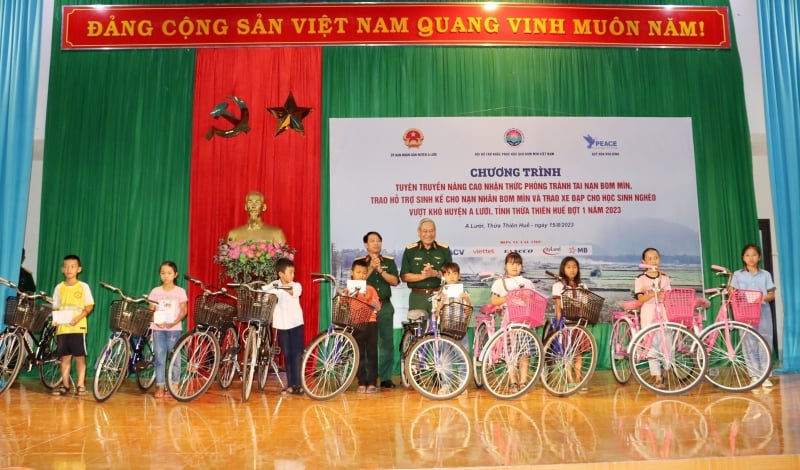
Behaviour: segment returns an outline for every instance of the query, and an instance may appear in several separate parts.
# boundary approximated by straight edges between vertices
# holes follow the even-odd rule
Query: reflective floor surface
[[[242,403],[239,381],[225,392],[213,386],[205,395],[190,403],[175,402],[140,393],[132,379],[105,403],[96,403],[91,396],[52,397],[34,377],[24,378],[0,396],[0,467],[46,469],[145,468],[157,469],[208,468],[252,469],[395,468],[485,468],[560,464],[558,468],[758,468],[800,468],[800,375],[776,376],[773,390],[733,394],[705,384],[684,395],[669,397],[656,395],[633,384],[618,386],[609,372],[597,372],[588,391],[565,398],[555,398],[538,386],[518,400],[501,401],[474,387],[452,401],[430,401],[411,389],[398,388],[370,395],[350,391],[326,403],[281,393],[273,376],[264,392],[254,391],[248,403]]]

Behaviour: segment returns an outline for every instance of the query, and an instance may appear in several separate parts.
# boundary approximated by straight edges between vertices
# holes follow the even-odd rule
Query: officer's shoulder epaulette
[[[383,255],[381,256],[385,259],[394,260],[394,257],[389,255]]]
[[[436,242],[439,247],[445,248],[449,249],[449,245],[445,243],[439,242],[438,241]]]
[[[363,260],[367,259],[367,256],[361,256],[363,257],[358,257],[354,259],[354,261],[357,260]]]
[[[406,246],[406,249],[412,249],[418,247],[419,243],[417,241]]]

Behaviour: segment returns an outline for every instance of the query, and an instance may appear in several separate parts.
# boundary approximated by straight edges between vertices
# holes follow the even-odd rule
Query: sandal
[[[509,392],[512,393],[517,393],[519,390],[519,386],[517,383],[513,383],[509,385]]]
[[[370,394],[377,393],[378,391],[377,387],[373,385],[371,385],[367,387],[365,393]]]
[[[366,393],[367,391],[367,387],[363,385],[360,385],[357,390],[357,393]]]
[[[665,389],[666,387],[665,383],[664,383],[662,378],[659,376],[660,377],[656,377],[655,380],[654,387],[658,388],[659,389]]]
[[[155,398],[160,399],[165,397],[165,390],[161,389],[160,389],[155,392]]]

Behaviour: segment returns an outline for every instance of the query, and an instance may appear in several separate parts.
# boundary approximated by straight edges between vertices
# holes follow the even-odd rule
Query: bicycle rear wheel
[[[359,363],[359,350],[356,340],[351,334],[341,330],[335,330],[329,333],[325,332],[321,333],[308,345],[303,354],[301,365],[301,384],[307,396],[317,400],[327,400],[336,396],[348,388],[356,376]]]
[[[22,336],[16,333],[4,332],[0,337],[0,394],[6,391],[13,383],[17,377],[22,366],[24,354],[23,347],[24,349]]]
[[[165,372],[167,389],[176,400],[186,402],[196,399],[206,391],[214,380],[219,364],[219,345],[215,337],[207,331],[202,331],[195,329],[183,335],[178,341],[169,355],[168,366]]]
[[[446,400],[460,395],[466,388],[470,380],[471,371],[470,362],[468,354],[458,342],[446,336],[434,336],[430,335],[414,344],[405,359],[409,380],[413,388],[427,398],[434,400]]]
[[[120,335],[114,335],[108,343],[99,357],[96,368],[92,391],[96,401],[103,402],[109,398],[119,389],[127,374],[130,351],[128,343],[128,338]]]
[[[532,329],[524,326],[512,326],[495,333],[481,352],[483,387],[498,399],[513,399],[526,393],[531,389],[541,373],[541,361],[543,347],[538,337]]]
[[[233,324],[228,324],[223,327],[220,342],[221,355],[219,369],[217,375],[217,382],[220,388],[225,389],[229,388],[233,381],[237,370],[238,364],[239,345],[238,332]]]
[[[630,321],[626,319],[619,319],[614,322],[609,344],[610,350],[611,367],[615,380],[620,384],[625,384],[630,380],[631,374],[631,368],[628,347],[632,338],[632,325]]]
[[[546,390],[556,396],[568,396],[573,394],[589,383],[595,369],[598,357],[596,341],[589,331],[582,326],[568,325],[552,334],[544,344],[544,361],[542,373],[542,383]]]
[[[672,323],[650,325],[633,338],[631,348],[631,363],[632,375],[644,387],[656,393],[668,395],[680,394],[690,390],[700,383],[706,373],[708,367],[706,353],[702,343],[693,333],[681,325]]]
[[[481,322],[477,327],[474,334],[472,362],[473,370],[473,379],[477,387],[479,388],[483,387],[482,362],[479,360],[481,351],[488,341],[489,337],[489,332],[486,323]]]
[[[42,383],[47,389],[52,390],[60,384],[61,380],[61,376],[60,359],[57,354],[57,339],[55,335],[55,327],[48,324],[43,330],[40,342],[40,348],[37,352],[39,376]]]
[[[408,329],[405,329],[402,336],[399,348],[400,356],[400,370],[401,384],[407,388],[411,386],[408,376],[405,359],[415,339],[412,331]]]
[[[256,367],[258,366],[261,338],[260,326],[250,325],[246,333],[245,345],[243,362],[242,393],[242,403],[247,402],[251,394],[253,381]]]
[[[757,331],[746,324],[733,322],[713,324],[702,333],[701,342],[707,347],[709,367],[705,379],[717,387],[727,391],[747,391],[759,386],[768,378],[771,371],[771,353],[769,345]],[[755,359],[759,356],[768,359],[761,361]]]
[[[154,385],[156,379],[155,375],[154,358],[152,338],[152,333],[148,332],[146,336],[140,338],[138,346],[137,356],[134,367],[137,385],[142,392],[146,391]]]

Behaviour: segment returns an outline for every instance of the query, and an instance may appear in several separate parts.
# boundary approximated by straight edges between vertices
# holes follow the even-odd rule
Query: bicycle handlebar
[[[107,289],[117,293],[124,301],[135,303],[146,302],[150,304],[156,305],[158,302],[151,301],[146,294],[139,298],[134,298],[130,297],[124,293],[121,289],[110,284],[104,281],[100,281],[100,285]]]
[[[43,291],[36,293],[31,293],[25,292],[20,290],[18,286],[12,282],[4,278],[0,277],[0,283],[8,287],[13,289],[17,292],[18,296],[30,299],[34,299],[41,298],[46,302],[52,304],[54,300]]]
[[[716,265],[711,265],[710,269],[717,271],[718,271],[718,275],[732,275],[731,271],[727,268],[722,266]]]
[[[204,294],[215,296],[222,295],[237,301],[237,298],[231,294],[223,287],[216,291],[213,291],[208,288],[205,283],[194,277],[188,274],[185,274],[184,277],[187,281],[194,283],[200,287]]]

